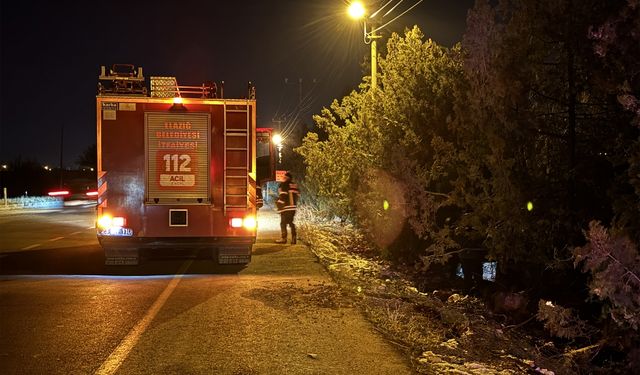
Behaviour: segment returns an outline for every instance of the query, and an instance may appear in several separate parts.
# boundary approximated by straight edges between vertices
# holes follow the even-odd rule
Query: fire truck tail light
[[[98,226],[103,229],[111,228],[113,219],[110,215],[106,214],[105,214],[98,219]]]
[[[115,227],[125,227],[126,223],[126,219],[123,217],[114,217],[112,221],[112,226]]]
[[[250,215],[244,218],[237,217],[233,218],[231,218],[229,222],[231,227],[234,228],[239,228],[243,227],[246,229],[252,230],[256,228],[256,221],[255,216]]]
[[[126,219],[123,217],[113,217],[109,214],[105,214],[98,219],[98,226],[103,229],[117,228],[121,228],[126,226]]]
[[[249,217],[245,217],[244,222],[243,224],[246,229],[255,229],[256,227],[256,220],[254,216],[247,216]]]
[[[98,191],[96,190],[92,191],[90,191],[86,192],[86,196],[90,197],[94,197],[98,196]]]

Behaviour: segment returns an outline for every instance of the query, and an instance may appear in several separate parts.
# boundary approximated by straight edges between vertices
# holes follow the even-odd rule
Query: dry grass
[[[463,374],[512,374],[535,373],[535,367],[554,369],[554,374],[573,373],[570,369],[544,355],[543,343],[515,330],[509,329],[491,319],[482,301],[470,296],[453,295],[448,298],[420,292],[400,272],[392,270],[391,265],[375,257],[375,249],[367,245],[361,233],[350,224],[327,220],[318,220],[319,213],[302,208],[299,218],[301,236],[345,292],[353,299],[380,332],[384,334],[389,340],[410,355],[416,372],[424,374],[456,373]]]

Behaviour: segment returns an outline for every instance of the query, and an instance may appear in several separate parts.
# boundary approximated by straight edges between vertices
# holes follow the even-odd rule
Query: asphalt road
[[[92,227],[93,211],[90,207],[48,212],[0,212],[0,374],[410,374],[411,370],[405,356],[383,338],[339,290],[305,245],[274,245],[277,233],[274,213],[260,214],[260,232],[251,263],[247,268],[215,266],[212,261],[194,254],[188,258],[176,258],[170,253],[152,257],[138,267],[106,267]]]

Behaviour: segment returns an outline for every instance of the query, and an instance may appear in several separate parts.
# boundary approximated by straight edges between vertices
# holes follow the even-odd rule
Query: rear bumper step
[[[255,237],[213,238],[151,238],[117,237],[101,236],[99,241],[105,253],[105,265],[138,265],[141,251],[149,255],[156,250],[161,252],[170,250],[173,255],[190,253],[195,250],[210,250],[212,258],[220,264],[248,264],[251,260],[252,246],[255,242]]]
[[[120,248],[124,249],[133,248],[144,248],[201,249],[216,247],[241,247],[250,246],[255,243],[255,237],[200,237],[196,238],[174,237],[117,237],[101,236],[98,238],[102,248]]]

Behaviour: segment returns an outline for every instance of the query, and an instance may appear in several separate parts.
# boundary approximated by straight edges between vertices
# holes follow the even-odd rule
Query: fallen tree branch
[[[564,353],[563,356],[570,356],[583,353],[588,351],[592,349],[600,347],[602,345],[601,343],[597,343],[589,346],[578,349],[577,349]]]

